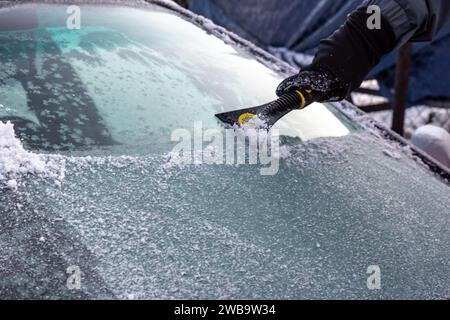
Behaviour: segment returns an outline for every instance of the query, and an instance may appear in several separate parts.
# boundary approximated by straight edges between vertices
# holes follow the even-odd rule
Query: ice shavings
[[[278,147],[278,131],[268,130],[266,122],[256,115],[243,124],[235,124],[222,132],[218,131],[213,143],[208,143],[204,141],[199,149],[192,150],[189,148],[181,150],[175,149],[168,153],[164,156],[165,162],[159,169],[160,174],[169,175],[172,170],[185,169],[192,165],[214,165],[236,166],[248,164],[250,150],[259,156],[261,153],[268,154],[269,150],[271,158],[280,158],[279,153],[273,150]],[[238,157],[242,163],[239,163]]]
[[[54,179],[56,185],[60,186],[64,178],[64,161],[61,157],[35,154],[24,149],[20,140],[15,135],[13,123],[9,122],[0,122],[0,187],[5,186],[12,190],[17,190],[20,184],[21,177],[31,174],[32,175],[47,177]]]
[[[232,128],[237,131],[241,131],[242,133],[247,134],[252,131],[255,130],[259,130],[266,129],[268,128],[268,124],[262,119],[257,115],[255,115],[242,124],[235,124]]]

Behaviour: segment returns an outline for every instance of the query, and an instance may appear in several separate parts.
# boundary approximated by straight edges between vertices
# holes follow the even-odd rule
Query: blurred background
[[[399,50],[384,58],[368,77],[361,87],[353,93],[349,100],[376,119],[406,138],[410,140],[418,128],[431,124],[450,132],[450,24],[432,42],[406,45]],[[361,4],[363,0],[183,0],[175,0],[181,5],[196,13],[204,16],[229,30],[254,43],[297,68],[301,68],[311,62],[320,40],[327,37],[345,21],[347,15]]]

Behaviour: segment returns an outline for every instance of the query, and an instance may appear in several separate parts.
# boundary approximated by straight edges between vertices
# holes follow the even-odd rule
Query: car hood
[[[104,155],[93,156],[73,155],[59,156],[52,160],[64,166],[65,177],[60,188],[54,177],[30,177],[23,182],[27,189],[1,192],[1,284],[3,297],[45,297],[222,298],[446,298],[448,294],[450,244],[447,189],[423,168],[364,132],[345,137],[321,139],[285,148],[279,173],[272,177],[261,176],[256,166],[177,165],[164,153],[141,153],[137,150],[135,156]],[[85,276],[82,292],[65,291],[65,268],[71,265],[79,266]],[[377,264],[383,269],[383,291],[371,291],[366,288],[367,268]]]

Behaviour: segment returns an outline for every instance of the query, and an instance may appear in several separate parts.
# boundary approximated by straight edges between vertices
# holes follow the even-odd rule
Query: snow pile
[[[430,125],[426,125],[416,130],[412,137],[411,143],[425,152],[444,165],[448,168],[450,168],[450,134],[445,130],[436,126]]]
[[[64,178],[64,162],[60,158],[43,155],[39,155],[26,151],[23,147],[19,139],[15,135],[13,124],[9,122],[5,123],[0,121],[0,187],[3,185],[13,190],[17,190],[20,181],[20,177],[30,174],[48,177],[55,179],[55,183],[59,186]]]

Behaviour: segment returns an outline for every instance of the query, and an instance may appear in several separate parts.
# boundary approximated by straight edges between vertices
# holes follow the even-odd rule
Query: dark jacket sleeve
[[[395,33],[397,40],[397,46],[400,46],[409,41],[430,41],[450,20],[450,0],[366,0],[362,6],[377,5],[381,8],[381,12],[391,25]]]
[[[338,79],[346,84],[346,90],[342,93],[342,98],[358,87],[373,67],[379,62],[382,57],[408,41],[430,41],[450,19],[450,0],[366,0],[361,7],[349,15],[345,24],[328,38],[321,41],[318,51],[312,64],[308,69],[323,69],[329,71]],[[371,15],[367,11],[368,5],[378,5],[381,10],[381,29],[371,29],[367,28],[367,21]]]

